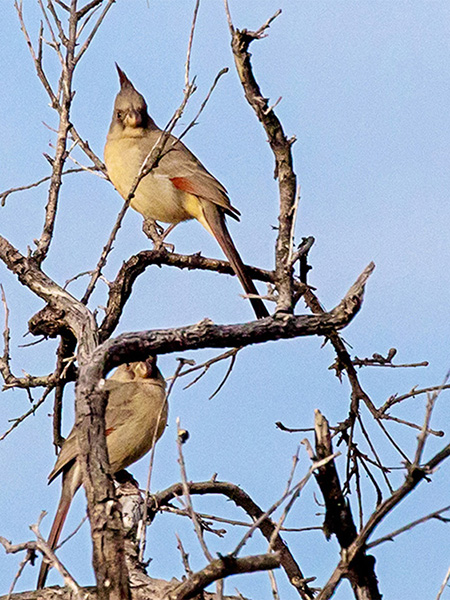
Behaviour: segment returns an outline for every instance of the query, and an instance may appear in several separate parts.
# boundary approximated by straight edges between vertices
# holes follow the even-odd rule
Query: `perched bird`
[[[147,453],[162,434],[166,425],[168,408],[166,400],[165,381],[156,365],[156,359],[152,357],[143,362],[137,362],[120,365],[112,376],[106,380],[104,389],[108,392],[108,397],[105,416],[106,438],[111,472],[116,473],[132,464]],[[78,448],[75,430],[73,428],[62,447],[54,467],[49,476],[49,483],[62,473],[62,486],[61,497],[48,540],[49,545],[53,550],[58,542],[72,499],[82,482],[80,465],[77,460]],[[43,589],[49,568],[49,563],[42,561],[37,585],[37,589]]]
[[[258,295],[257,290],[245,267],[228,231],[225,220],[226,215],[239,220],[239,211],[231,205],[226,189],[202,164],[181,141],[171,135],[156,167],[141,180],[131,201],[131,207],[148,219],[174,224],[195,218],[216,238],[247,294]],[[113,116],[104,151],[104,158],[110,179],[123,198],[127,199],[135,179],[145,159],[159,139],[161,130],[149,115],[144,97],[138,92],[122,70],[117,66],[121,88],[115,100]],[[260,298],[250,298],[256,317],[261,318],[268,316],[268,311]]]

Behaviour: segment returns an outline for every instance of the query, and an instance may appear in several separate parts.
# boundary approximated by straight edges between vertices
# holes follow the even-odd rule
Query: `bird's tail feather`
[[[63,480],[63,487],[60,500],[47,543],[52,550],[57,546],[66,517],[74,494],[81,482],[79,472],[77,465],[73,465]],[[46,560],[42,560],[37,583],[37,590],[42,589],[45,585],[46,580],[50,566]]]
[[[199,219],[207,230],[215,237],[225,255],[229,261],[239,280],[246,294],[251,295],[258,295],[258,292],[252,280],[249,276],[246,268],[236,248],[227,228],[224,215],[210,202],[203,202],[202,206],[205,222]],[[267,317],[269,314],[266,307],[260,298],[249,298],[256,316],[258,319]]]

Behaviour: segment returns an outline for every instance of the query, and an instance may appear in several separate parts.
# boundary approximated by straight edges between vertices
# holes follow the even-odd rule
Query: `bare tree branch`
[[[290,582],[298,591],[303,600],[311,600],[314,596],[307,584],[301,570],[287,546],[279,534],[274,534],[276,526],[268,516],[264,517],[265,513],[252,499],[246,492],[239,487],[231,483],[215,481],[189,482],[189,494],[219,494],[227,497],[240,507],[251,517],[254,522],[258,521],[258,527],[269,543],[273,539],[273,549],[279,553],[281,565],[285,571]],[[180,496],[183,492],[182,483],[173,485],[165,490],[154,495],[149,501],[149,512],[150,518],[157,513],[159,507],[166,505],[174,498]]]
[[[278,568],[280,563],[279,556],[276,554],[269,554],[250,556],[239,558],[234,558],[226,556],[221,557],[213,561],[202,570],[192,574],[186,581],[180,584],[167,594],[168,600],[185,600],[193,598],[201,592],[206,587],[213,582],[231,575],[241,573],[245,573]]]
[[[276,244],[276,287],[278,292],[277,311],[285,313],[292,313],[294,308],[293,297],[292,270],[293,242],[295,221],[297,189],[296,177],[293,168],[293,163],[291,147],[296,138],[288,139],[279,120],[274,111],[274,106],[269,107],[267,99],[262,94],[252,70],[249,47],[254,40],[261,39],[272,22],[282,11],[277,11],[265,24],[256,31],[238,30],[233,26],[227,0],[224,0],[232,40],[231,44],[236,67],[246,98],[264,128],[275,159],[275,176],[278,180],[279,186],[279,202],[280,208],[278,220],[278,236]]]

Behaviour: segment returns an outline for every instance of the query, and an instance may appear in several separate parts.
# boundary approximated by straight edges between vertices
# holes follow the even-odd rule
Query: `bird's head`
[[[120,68],[116,63],[117,72],[118,71],[121,88],[115,99],[114,108],[114,112],[111,127],[120,127],[124,130],[139,132],[139,130],[148,128],[155,125],[153,121],[148,114],[147,105],[144,98],[135,88],[124,72]]]
[[[156,356],[150,356],[145,361],[124,363],[119,366],[111,378],[116,381],[127,382],[150,379],[162,379],[162,376],[156,364]]]

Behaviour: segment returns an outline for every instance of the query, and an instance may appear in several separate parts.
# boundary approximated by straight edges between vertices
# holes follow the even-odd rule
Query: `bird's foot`
[[[175,246],[172,244],[164,242],[165,239],[175,226],[175,224],[171,224],[170,226],[165,229],[159,224],[155,220],[145,219],[143,222],[142,230],[147,237],[152,240],[155,249],[158,250],[163,248],[170,252],[174,252]]]

